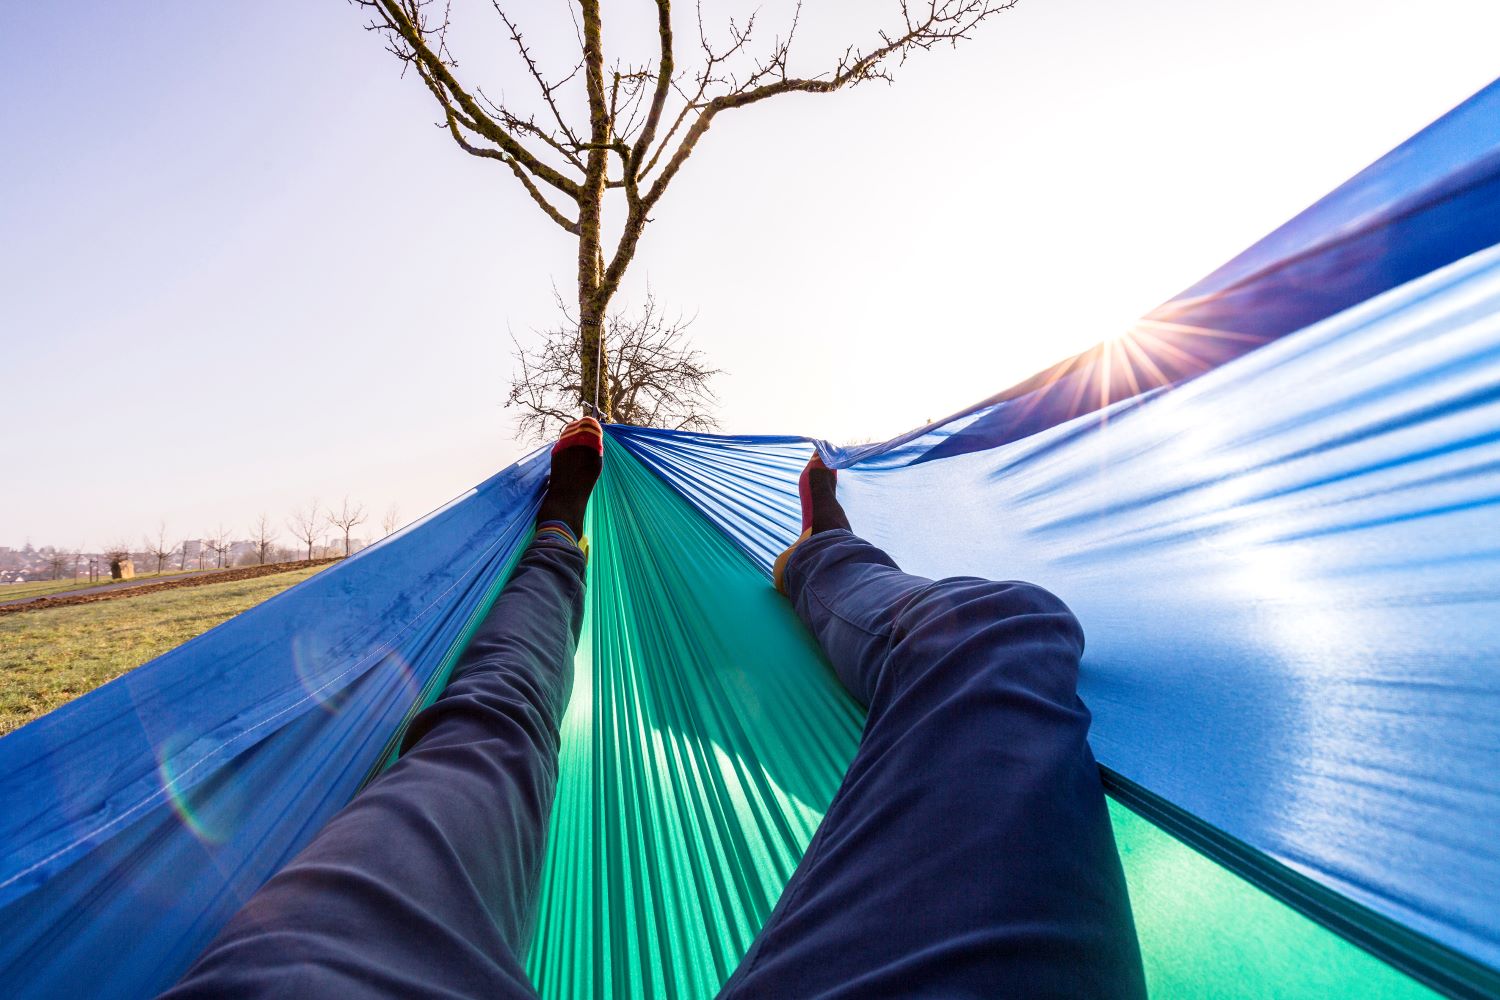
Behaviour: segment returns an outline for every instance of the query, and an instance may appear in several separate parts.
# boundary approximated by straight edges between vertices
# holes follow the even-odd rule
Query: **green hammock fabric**
[[[1151,995],[1160,998],[1339,998],[1367,998],[1371,1000],[1436,997],[1436,993],[1223,868],[1117,802],[1110,801],[1110,813],[1125,871]]]
[[[589,511],[590,558],[587,609],[572,700],[563,724],[560,777],[528,971],[544,997],[711,997],[729,976],[767,916],[810,839],[858,744],[862,711],[843,691],[788,604],[740,551],[634,458],[607,439],[605,469]],[[1426,988],[1209,860],[1129,809],[1112,801],[1111,812],[1132,896],[1151,992],[1156,997],[1415,997],[1431,995]]]

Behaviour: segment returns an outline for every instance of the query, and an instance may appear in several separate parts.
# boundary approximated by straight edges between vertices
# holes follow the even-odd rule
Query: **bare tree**
[[[232,548],[230,540],[231,531],[220,524],[216,531],[209,540],[209,546],[216,556],[218,568],[224,568],[227,564],[229,554]]]
[[[306,545],[306,559],[311,560],[313,556],[313,549],[324,522],[321,505],[318,499],[314,498],[306,507],[295,509],[286,524],[294,537]]]
[[[350,535],[353,528],[366,520],[367,515],[363,506],[358,504],[351,506],[349,499],[346,495],[340,510],[335,511],[331,508],[327,511],[326,516],[329,524],[340,529],[343,534],[343,548],[345,557],[351,554],[351,542]]]
[[[400,509],[398,503],[392,502],[388,507],[382,519],[382,528],[385,537],[393,534],[401,525]]]
[[[261,513],[254,530],[254,534],[251,540],[256,558],[259,564],[264,565],[267,561],[273,546],[278,536],[271,528],[270,520],[265,513]]]
[[[606,372],[615,423],[693,430],[710,430],[717,425],[708,412],[715,399],[707,383],[720,372],[707,366],[685,336],[692,320],[667,318],[648,291],[643,309],[632,317],[616,311],[608,319]],[[519,371],[513,380],[506,403],[523,411],[517,423],[517,438],[545,440],[575,417],[583,372],[580,351],[580,327],[559,295],[558,302],[567,324],[544,332],[542,343],[530,352],[515,344]]]
[[[51,572],[53,581],[61,579],[64,571],[73,561],[72,555],[64,550],[52,549],[47,556],[46,563]]]
[[[168,545],[165,521],[159,523],[159,532],[154,540],[149,537],[144,538],[145,551],[156,559],[156,574],[161,574],[167,561],[175,552],[177,547],[176,543]]]
[[[368,28],[380,34],[405,69],[411,69],[437,100],[446,130],[464,152],[496,162],[512,174],[544,214],[577,241],[578,400],[586,407],[596,402],[604,418],[614,419],[602,343],[606,314],[654,210],[674,178],[719,116],[787,93],[824,94],[875,80],[891,81],[891,70],[914,52],[966,40],[984,20],[1014,5],[1015,0],[892,0],[893,14],[888,25],[814,63],[810,74],[791,70],[791,49],[801,14],[800,0],[788,11],[784,29],[762,46],[757,12],[729,20],[722,28],[710,28],[698,4],[691,55],[679,51],[671,0],[655,0],[654,50],[639,60],[605,56],[601,0],[568,3],[578,45],[578,60],[564,76],[549,76],[529,47],[517,23],[496,0],[491,3],[523,69],[536,85],[540,102],[532,113],[504,98],[492,100],[479,81],[459,78],[459,65],[448,45],[452,0],[352,0],[372,13]],[[617,233],[606,234],[606,200],[619,222]],[[564,114],[580,106],[587,109],[587,122]]]

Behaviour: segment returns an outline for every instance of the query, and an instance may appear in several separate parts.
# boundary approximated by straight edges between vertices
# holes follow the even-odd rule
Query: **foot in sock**
[[[593,488],[601,473],[603,444],[602,427],[593,417],[584,417],[567,426],[552,450],[550,479],[537,518],[538,524],[548,521],[560,521],[568,526],[576,540],[582,537],[584,515]]]
[[[836,497],[837,471],[827,467],[815,451],[799,478],[799,494],[801,502],[803,532],[795,542],[778,557],[773,568],[773,580],[778,591],[785,593],[784,584],[785,567],[793,551],[811,535],[834,529],[852,530],[846,514]]]

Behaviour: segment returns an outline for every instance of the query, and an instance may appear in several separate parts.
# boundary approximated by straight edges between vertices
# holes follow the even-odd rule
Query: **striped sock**
[[[587,447],[602,456],[603,450],[602,428],[598,421],[591,417],[583,417],[566,426],[552,450],[554,455],[568,448],[575,447]]]
[[[575,546],[579,546],[579,540],[570,527],[564,522],[560,520],[548,520],[538,523],[535,535],[538,538],[549,534],[563,539]]]

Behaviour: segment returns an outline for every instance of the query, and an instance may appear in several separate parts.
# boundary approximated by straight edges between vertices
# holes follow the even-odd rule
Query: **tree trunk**
[[[603,317],[599,310],[580,308],[581,360],[582,379],[580,389],[580,401],[584,412],[591,413],[603,421],[609,419],[612,402],[608,391],[607,358]]]
[[[603,279],[603,256],[601,239],[602,205],[605,188],[604,153],[590,153],[590,171],[592,175],[594,156],[599,158],[597,183],[585,182],[586,196],[580,199],[580,221],[578,287],[580,338],[580,404],[583,411],[605,421],[610,420],[611,408],[608,373],[608,353],[605,341],[605,315],[607,304],[599,292]]]
[[[578,195],[578,279],[580,342],[580,404],[585,412],[593,412],[600,420],[608,420],[611,408],[608,391],[607,352],[604,348],[604,318],[608,300],[600,293],[604,278],[602,218],[612,126],[606,105],[600,0],[580,0],[585,81],[590,114],[590,143],[585,168],[585,176]]]

